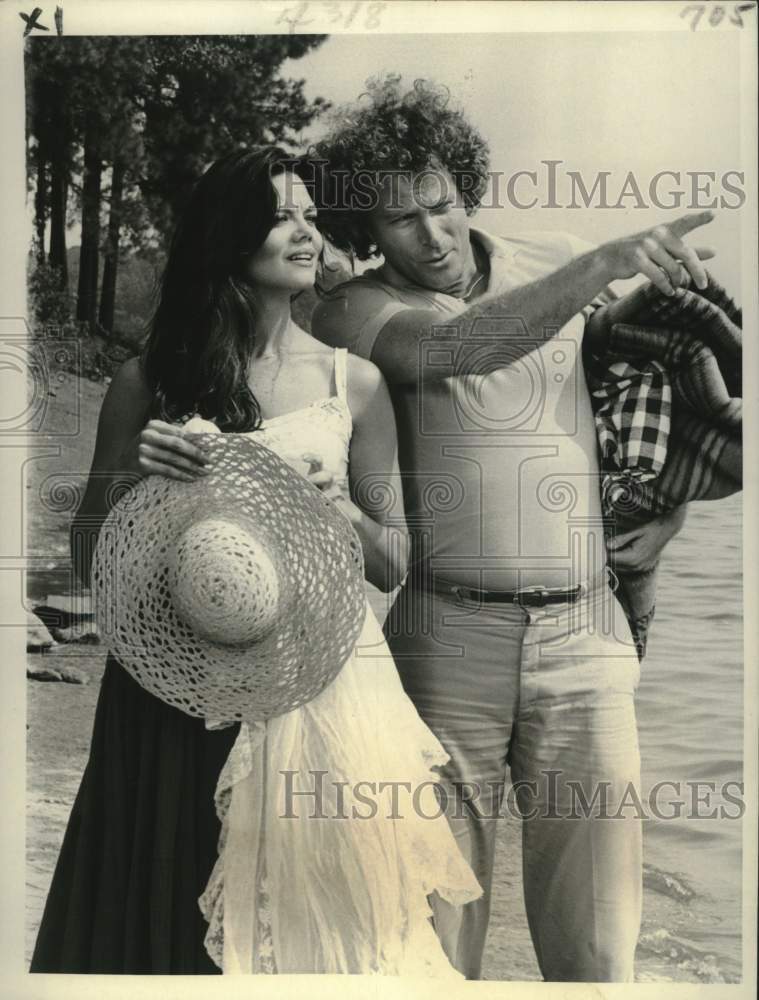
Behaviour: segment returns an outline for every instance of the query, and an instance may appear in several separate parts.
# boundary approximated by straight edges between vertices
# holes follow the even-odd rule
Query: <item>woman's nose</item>
[[[301,216],[296,218],[294,237],[297,241],[313,240],[315,230],[315,226],[307,219]]]

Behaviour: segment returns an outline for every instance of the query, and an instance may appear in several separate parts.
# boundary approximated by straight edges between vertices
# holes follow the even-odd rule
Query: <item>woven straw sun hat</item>
[[[186,713],[216,721],[263,720],[283,714],[311,700],[333,680],[349,656],[362,628],[366,612],[361,544],[351,525],[329,499],[272,451],[242,434],[196,434],[191,438],[208,449],[210,473],[188,484],[155,475],[140,481],[115,503],[102,527],[93,560],[92,580],[93,602],[101,632],[112,653],[145,690]]]

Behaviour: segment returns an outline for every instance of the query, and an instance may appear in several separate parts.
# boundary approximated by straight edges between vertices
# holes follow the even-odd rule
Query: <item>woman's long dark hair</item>
[[[151,417],[176,422],[195,412],[207,419],[215,419],[221,431],[255,430],[261,423],[260,407],[248,384],[248,373],[256,336],[256,312],[255,289],[242,277],[246,258],[263,244],[273,225],[278,205],[270,177],[286,169],[309,181],[305,161],[296,161],[276,146],[237,151],[218,160],[201,176],[175,230],[161,283],[159,299],[142,356],[143,371],[154,396]]]

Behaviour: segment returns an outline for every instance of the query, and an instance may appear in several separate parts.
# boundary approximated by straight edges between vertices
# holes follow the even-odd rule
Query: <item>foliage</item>
[[[80,295],[98,295],[99,254],[105,251],[112,276],[124,252],[153,253],[166,246],[177,216],[195,180],[213,159],[233,149],[273,141],[293,148],[302,129],[328,106],[321,98],[309,102],[303,91],[304,81],[281,78],[280,71],[285,60],[298,58],[324,41],[325,36],[97,36],[29,37],[26,50],[27,120],[30,189],[35,189],[35,232],[50,231],[50,259],[63,289],[67,286],[68,256],[64,245],[68,210],[84,216],[81,257],[87,280],[79,279]],[[112,282],[107,283],[111,306],[100,313],[124,317],[117,286],[114,311]],[[79,301],[77,315],[96,316],[93,301],[83,310]],[[41,272],[38,279],[44,284],[50,274]],[[50,299],[50,288],[41,297],[40,302]],[[120,184],[113,183],[117,167]]]
[[[29,311],[35,331],[50,325],[61,327],[70,323],[73,313],[73,302],[68,292],[60,288],[60,269],[45,260],[34,260],[30,259],[28,281]]]
[[[110,336],[115,341],[134,345],[136,349],[143,341],[155,304],[158,282],[163,266],[163,253],[147,250],[138,252],[125,252],[120,262],[118,286],[116,296],[114,329]],[[75,287],[78,277],[78,260],[79,246],[68,250],[71,281]]]
[[[286,58],[297,58],[322,42],[325,36],[235,36],[218,38],[186,37],[179,46],[174,38],[154,38],[148,75],[152,83],[144,101],[146,166],[139,188],[148,202],[156,229],[164,235],[170,230],[196,179],[210,161],[242,146],[247,147],[268,141],[293,146],[300,131],[328,105],[319,97],[310,105],[303,94],[303,81],[283,80],[277,76],[279,66]]]

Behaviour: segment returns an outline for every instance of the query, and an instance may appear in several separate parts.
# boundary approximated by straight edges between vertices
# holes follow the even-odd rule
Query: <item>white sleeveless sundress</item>
[[[416,976],[459,976],[448,961],[433,930],[427,896],[434,891],[456,905],[481,896],[481,888],[459,850],[435,796],[436,773],[430,770],[449,758],[405,694],[375,615],[367,603],[366,620],[355,650],[334,681],[319,696],[294,711],[264,723],[243,723],[216,788],[216,807],[222,825],[217,862],[199,903],[209,926],[205,942],[209,955],[225,973],[377,973]],[[335,395],[298,410],[264,422],[255,439],[286,458],[315,452],[339,482],[346,483],[352,423],[346,395],[346,350],[335,351]]]

